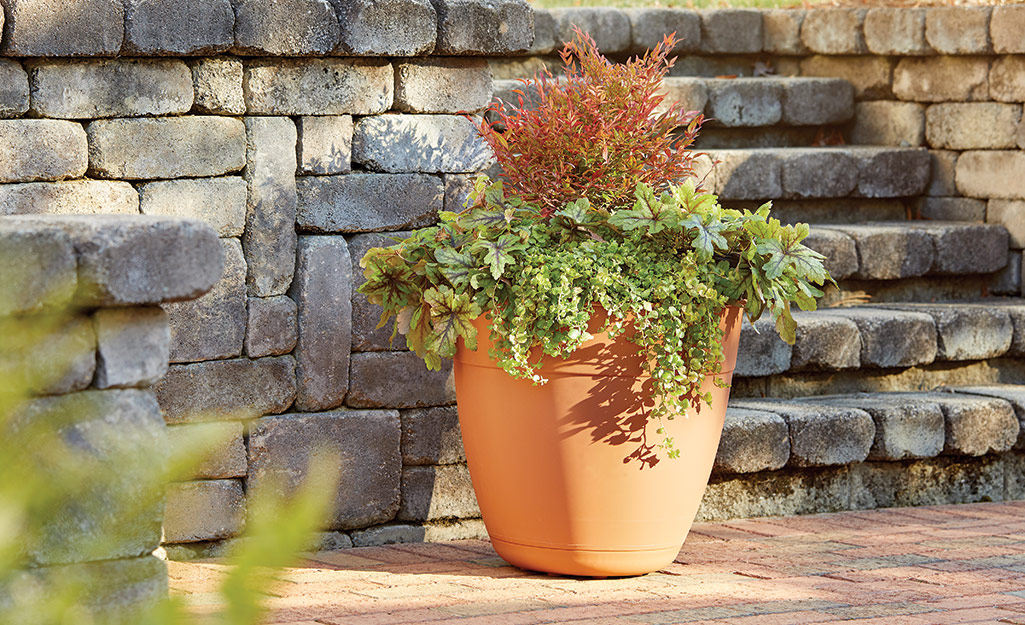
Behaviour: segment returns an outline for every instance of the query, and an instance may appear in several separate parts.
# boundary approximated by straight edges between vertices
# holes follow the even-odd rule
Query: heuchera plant
[[[490,107],[498,123],[481,122],[480,130],[503,169],[502,182],[479,177],[464,213],[442,212],[439,225],[418,230],[395,246],[371,249],[361,261],[367,281],[358,291],[383,308],[381,326],[391,320],[406,333],[406,343],[434,369],[456,352],[458,340],[476,350],[475,318],[488,314],[493,345],[489,356],[510,374],[543,383],[538,352],[565,358],[592,337],[587,328],[597,306],[608,314],[601,330],[633,341],[644,355],[655,393],[652,418],[673,418],[699,399],[702,379],[720,371],[722,356],[720,320],[725,306],[743,304],[752,322],[768,309],[782,338],[793,344],[796,326],[790,311],[791,302],[811,311],[828,277],[820,255],[801,244],[808,233],[808,225],[784,226],[769,216],[769,203],[754,212],[725,209],[692,179],[694,154],[688,149],[702,121],[701,115],[663,106],[659,85],[672,63],[667,57],[675,42],[670,36],[647,55],[616,66],[600,55],[592,39],[580,32],[561,54],[567,66],[566,79],[556,80],[547,73],[525,83],[518,105],[497,102]],[[677,454],[671,439],[665,440],[670,457]]]

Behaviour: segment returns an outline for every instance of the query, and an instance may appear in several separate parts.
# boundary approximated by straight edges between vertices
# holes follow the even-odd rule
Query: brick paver
[[[507,565],[482,541],[458,541],[441,544],[395,545],[311,554],[302,564],[284,572],[266,602],[272,623],[296,625],[359,625],[415,623],[438,625],[529,625],[549,623],[580,625],[787,625],[843,623],[858,625],[942,625],[958,623],[1025,624],[1025,501],[842,513],[786,518],[769,518],[696,525],[674,565],[642,577],[591,580],[531,573]],[[216,610],[214,584],[224,576],[224,566],[213,561],[170,563],[172,592],[201,614]]]

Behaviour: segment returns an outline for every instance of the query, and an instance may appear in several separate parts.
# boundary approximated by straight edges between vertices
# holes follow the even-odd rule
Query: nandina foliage
[[[679,105],[666,105],[660,85],[676,58],[667,58],[676,43],[672,34],[646,53],[623,64],[612,63],[599,53],[593,38],[577,29],[575,38],[560,52],[565,66],[565,79],[556,79],[547,69],[522,83],[517,104],[497,101],[492,104],[493,122],[482,121],[478,128],[495,153],[507,193],[539,207],[545,217],[584,197],[596,208],[604,211],[627,207],[634,202],[634,191],[641,183],[658,193],[692,175],[695,153],[686,149],[694,140],[704,119],[698,111],[687,111]]]

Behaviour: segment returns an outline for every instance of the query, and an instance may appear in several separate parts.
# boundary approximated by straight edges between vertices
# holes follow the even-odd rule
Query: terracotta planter
[[[641,374],[641,361],[634,344],[600,334],[568,360],[546,357],[542,372],[549,382],[542,386],[511,377],[486,357],[491,344],[485,318],[475,321],[480,336],[477,352],[460,347],[454,361],[460,424],[473,485],[494,549],[508,562],[526,569],[581,576],[616,576],[642,574],[662,568],[675,559],[689,531],[708,480],[722,429],[730,389],[717,388],[709,377],[702,388],[713,394],[712,407],[702,404],[685,418],[678,417],[664,424],[681,452],[679,459],[657,458],[655,446],[663,439],[646,415],[651,404],[650,379]],[[731,381],[740,333],[741,309],[729,308],[723,316],[725,362],[720,378]]]

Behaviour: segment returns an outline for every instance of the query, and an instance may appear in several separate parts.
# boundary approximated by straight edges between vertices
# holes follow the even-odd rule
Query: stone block
[[[989,94],[988,85],[989,59],[982,57],[937,56],[926,58],[904,58],[899,61],[894,71],[893,80],[893,92],[898,99],[923,102],[968,102],[988,99]]]
[[[246,117],[245,124],[247,140],[245,178],[248,188],[246,227],[242,242],[248,266],[247,285],[249,295],[263,297],[284,294],[292,281],[295,262],[296,238],[295,229],[297,198],[294,174],[297,168],[297,131],[294,123],[286,118]]]
[[[710,180],[710,189],[724,200],[756,200],[761,201],[782,197],[781,170],[781,162],[777,155],[769,151],[759,150],[714,150],[710,155],[719,161],[713,170]]]
[[[990,34],[994,53],[1000,54],[1018,54],[1025,53],[1025,39],[1022,35],[1025,30],[1025,7],[1018,5],[994,6],[991,16],[990,25]]]
[[[349,353],[351,349],[351,297],[352,265],[344,236],[302,236],[298,240],[295,278],[288,294],[297,303],[298,339],[295,352],[297,367],[297,388],[296,409],[303,411],[329,410],[342,404],[349,385]]]
[[[392,544],[415,543],[424,542],[425,531],[423,525],[416,524],[388,523],[388,524],[359,530],[355,530],[350,533],[354,547],[362,547],[379,546]]]
[[[928,220],[974,222],[983,222],[986,217],[986,201],[957,197],[924,197],[915,199],[914,204],[916,214],[919,218]]]
[[[3,43],[0,49],[4,55],[36,57],[81,56],[106,56],[117,55],[121,49],[124,37],[124,6],[120,0],[4,0],[5,18]]]
[[[358,263],[371,247],[387,247],[396,244],[392,237],[401,238],[408,236],[410,232],[395,232],[393,233],[373,233],[359,234],[349,238],[348,244],[352,265],[353,285],[352,302],[352,351],[383,351],[407,349],[405,337],[396,333],[395,339],[391,341],[393,324],[388,322],[384,327],[377,328],[383,309],[379,306],[370,303],[364,295],[357,293],[356,289],[365,282],[363,270]]]
[[[929,186],[926,193],[930,196],[955,196],[959,195],[955,182],[956,163],[959,153],[952,151],[933,150],[929,152],[931,164],[931,177]],[[923,134],[924,132],[924,111],[923,113]]]
[[[915,147],[925,145],[925,106],[917,103],[886,101],[857,102],[854,127],[851,132],[851,143],[856,144],[901,147]]]
[[[200,113],[234,115],[243,115],[246,111],[246,106],[243,88],[243,64],[240,59],[228,57],[193,59],[189,61],[193,82],[195,111]]]
[[[868,463],[851,467],[851,508],[869,509],[908,506],[939,505],[1003,500],[1004,477],[1003,466],[998,458],[940,458],[907,463]]]
[[[239,359],[215,361],[170,366],[167,375],[155,388],[167,424],[181,424],[210,421],[242,420],[285,411],[295,399],[295,360],[290,356],[255,359]]]
[[[28,76],[21,64],[15,60],[0,60],[0,117],[19,117],[29,109],[29,89]]]
[[[451,382],[451,361],[444,360],[440,371],[429,371],[421,360],[414,352],[366,352],[351,354],[350,385],[346,400],[346,405],[358,408],[419,408],[454,404],[454,386]]]
[[[397,520],[412,521],[434,521],[446,519],[471,518],[480,518],[480,512],[470,478],[469,471],[465,464],[440,466],[416,466],[404,467],[402,471],[402,502],[397,516]]]
[[[473,190],[477,175],[454,174],[443,175],[444,183],[444,199],[443,204],[444,210],[458,213],[463,211],[467,208],[467,204],[470,200],[470,195]]]
[[[1011,501],[1016,500],[1025,500],[1025,454],[1019,453],[1012,453],[1004,456],[1005,468],[1005,500]]]
[[[290,60],[275,59],[249,61],[245,67],[244,78],[247,112],[251,115],[372,115],[384,112],[392,107],[394,88],[393,66],[384,59],[302,59]]]
[[[80,124],[57,120],[0,120],[0,182],[44,181],[78,177],[84,175],[88,164],[88,148],[85,133]]]
[[[668,106],[673,104],[682,106],[685,110],[703,112],[706,108],[709,98],[708,89],[704,80],[699,78],[683,77],[665,77],[663,81],[660,93],[665,95],[665,101],[656,109],[657,113],[668,109]]]
[[[1021,290],[1021,283],[1022,253],[1019,251],[1009,251],[1007,265],[1002,269],[994,274],[989,287],[991,293],[997,295],[1008,295],[1017,296]]]
[[[852,55],[865,54],[867,50],[863,33],[863,25],[866,19],[867,9],[824,8],[808,10],[801,27],[801,38],[806,47],[816,54],[839,55]]]
[[[437,41],[433,52],[438,55],[498,55],[528,50],[533,40],[533,8],[523,0],[431,0],[437,13],[438,25]]]
[[[407,229],[431,224],[436,220],[438,211],[443,207],[444,187],[440,177],[418,174],[369,174],[355,173],[342,176],[306,177],[298,179],[297,184],[299,203],[296,223],[303,232],[364,232]]]
[[[434,49],[437,32],[437,16],[434,8],[429,0],[331,0],[337,11],[340,34],[340,39],[337,52],[345,55],[398,57],[407,56],[416,56],[429,53]]]
[[[984,149],[1003,149],[1016,147],[1015,135],[1021,115],[1021,105],[987,102],[985,103],[948,103],[929,106],[926,112],[926,137],[931,147],[955,150]]]
[[[985,214],[986,223],[996,224],[1004,227],[1008,233],[1010,249],[1025,249],[1025,201],[989,200]]]
[[[2,325],[6,335],[26,337],[19,341],[10,338],[5,343],[5,349],[0,355],[0,370],[7,384],[19,394],[42,395],[71,393],[88,388],[93,380],[96,366],[96,337],[92,321],[88,317],[74,316],[63,319],[52,320],[45,335],[39,335],[38,320],[35,325],[32,318],[8,320]]]
[[[844,233],[824,228],[815,227],[809,234],[802,243],[811,249],[825,256],[824,265],[834,279],[839,281],[853,274],[858,270],[859,264],[856,245],[853,239]]]
[[[1011,347],[1008,353],[1011,356],[1018,356],[1025,355],[1025,300],[1012,298],[986,298],[979,301],[984,306],[998,307],[1009,315],[1011,319],[1013,327],[1013,334]]]
[[[790,441],[786,422],[776,414],[763,411],[730,406],[727,410],[724,427],[712,471],[719,473],[749,473],[774,470],[782,468],[790,457]]]
[[[926,398],[905,395],[881,393],[815,398],[808,401],[858,409],[871,415],[875,423],[875,438],[867,459],[891,461],[918,458],[929,458],[937,455],[943,450],[945,439],[945,420],[942,410],[937,403]]]
[[[917,196],[925,190],[929,183],[931,158],[926,150],[883,148],[872,149],[862,148],[853,154],[859,159],[859,175],[858,194],[864,197],[876,198]]]
[[[230,0],[126,0],[124,52],[139,56],[160,55],[191,55],[215,53],[228,49],[234,42],[234,12]]]
[[[748,518],[766,516],[784,516],[848,510],[850,498],[849,474],[847,468],[783,471],[738,475],[712,476],[695,519],[700,522],[710,522],[736,518]]]
[[[290,353],[295,347],[298,339],[297,318],[297,306],[291,298],[284,296],[276,296],[265,298],[248,298],[248,319],[244,344],[245,354],[251,358]]]
[[[790,370],[832,370],[856,368],[860,366],[861,341],[858,327],[852,320],[821,313],[798,312],[793,315],[797,322],[796,341],[793,347],[790,366]]]
[[[1025,388],[1016,384],[1000,384],[1002,385],[955,387],[952,390],[960,394],[998,398],[1007,402],[1012,406],[1019,424],[1018,436],[1013,446],[1016,450],[1025,450]]]
[[[537,58],[532,55],[546,55],[552,53],[560,42],[556,42],[557,34],[557,23],[553,15],[547,10],[538,7],[534,7],[534,40],[527,51],[528,59]]]
[[[139,213],[140,202],[138,194],[131,184],[123,182],[84,180],[75,180],[65,182],[12,184],[0,185],[0,215],[33,214],[106,214],[135,215]]]
[[[998,226],[983,224],[943,223],[920,222],[911,224],[912,228],[928,233],[933,239],[935,254],[930,273],[952,275],[958,275],[968,273],[990,273],[998,270],[1006,265],[1007,259],[1008,238],[1005,230]]]
[[[428,58],[400,62],[395,65],[396,80],[394,108],[407,113],[471,113],[480,111],[488,106],[492,95],[492,81],[489,67],[485,59],[453,58]]]
[[[440,173],[476,172],[485,169],[493,162],[493,154],[470,119],[451,115],[413,115],[397,114],[364,118],[355,124],[352,147],[352,161],[372,170],[393,173],[413,172]]]
[[[632,48],[631,20],[624,11],[610,7],[574,7],[549,10],[557,22],[557,43],[569,43],[575,38],[574,28],[578,28],[592,37],[602,53],[606,55],[628,51]]]
[[[764,317],[753,324],[745,319],[742,324],[740,342],[736,366],[735,375],[742,377],[756,377],[781,373],[789,369],[790,365],[792,348],[778,336],[773,320]]]
[[[781,161],[781,179],[784,197],[801,198],[836,197],[844,197],[850,194],[858,187],[859,179],[858,163],[850,153],[842,149],[807,148],[787,150]]]
[[[852,275],[856,278],[874,280],[888,280],[924,275],[932,266],[935,254],[932,239],[927,232],[894,225],[837,225],[830,227],[842,232],[852,238],[855,242],[860,261],[858,270]]]
[[[801,76],[813,76],[843,78],[855,87],[857,99],[883,99],[892,98],[891,79],[893,72],[893,62],[890,58],[875,56],[848,56],[836,57],[817,55],[802,59],[800,65]]]
[[[953,6],[943,7],[938,6],[927,9],[925,31],[926,41],[937,53],[946,55],[985,54],[990,52],[989,29],[991,7],[979,6]]]
[[[996,101],[1018,103],[1025,102],[1025,56],[1003,56],[994,60],[989,73],[990,95]]]
[[[855,89],[849,82],[839,79],[794,79],[784,81],[782,119],[785,124],[799,126],[809,125],[814,126],[840,123],[849,121],[854,115],[854,107]]]
[[[188,116],[173,118],[151,119],[119,119],[94,121],[87,125],[90,173],[99,177],[121,179],[143,179],[217,176],[241,170],[245,165],[245,127],[241,121],[231,118],[207,116]]]
[[[340,37],[340,27],[335,9],[328,0],[234,0],[235,18],[235,50],[240,53],[261,56],[292,56],[323,55],[331,52],[337,47]]]
[[[425,542],[445,542],[455,540],[488,540],[488,534],[484,522],[480,519],[456,519],[437,522],[428,522],[423,525]]]
[[[77,261],[74,246],[70,237],[61,231],[49,229],[36,229],[30,225],[20,226],[7,220],[0,220],[0,317],[38,312],[45,309],[65,309],[70,303],[77,288]]]
[[[241,246],[237,239],[228,238],[221,241],[223,247],[224,269],[219,281],[203,296],[193,300],[164,304],[170,325],[171,342],[170,361],[174,363],[234,358],[241,355],[246,329],[246,265]]]
[[[708,98],[707,114],[720,124],[731,127],[768,126],[775,124],[782,119],[782,110],[783,88],[778,82],[761,78],[739,78],[733,79],[707,80]]]
[[[95,386],[99,388],[146,386],[156,383],[166,373],[171,339],[166,315],[161,308],[145,308],[100,309],[93,314],[97,346]]]
[[[936,325],[938,348],[936,358],[940,360],[980,360],[997,357],[1007,352],[1011,345],[1013,333],[1012,323],[1007,313],[997,308],[951,304],[910,304],[901,304],[879,305],[907,311],[924,312],[932,317]]]
[[[861,362],[863,367],[870,366],[885,368],[904,367],[930,363],[935,360],[937,352],[937,335],[932,317],[923,313],[904,312],[862,308],[836,308],[829,311],[833,314],[851,319],[858,327],[861,337]]]
[[[457,410],[454,406],[408,410],[401,412],[402,444],[403,465],[442,465],[463,463],[466,459],[461,436]]]
[[[748,54],[761,52],[762,48],[763,31],[762,16],[760,11],[748,9],[719,9],[701,11],[701,44],[703,52],[710,53]]]
[[[902,7],[898,8],[870,8],[865,16],[864,27],[864,39],[869,52],[878,55],[898,55],[903,56],[926,55],[933,53],[925,38],[927,9]]]
[[[245,477],[247,470],[247,453],[243,436],[245,427],[239,422],[211,422],[185,425],[168,426],[167,431],[170,454],[174,463],[182,467],[182,474],[179,479],[189,480],[206,479],[219,479]]]
[[[789,431],[790,447],[789,465],[796,467],[813,467],[851,464],[864,461],[870,452],[875,436],[875,425],[872,417],[864,411],[848,407],[762,400],[735,400],[731,403],[739,408],[771,413],[782,417],[786,422]]]
[[[246,182],[240,177],[222,177],[224,178],[190,179],[144,183],[138,187],[140,210],[143,214],[198,219],[207,223],[222,237],[237,237],[242,235],[245,225],[247,190]]]
[[[1000,453],[1010,450],[1017,440],[1020,432],[1019,422],[1014,410],[1009,402],[999,398],[946,393],[928,393],[929,400],[936,402],[942,409],[945,419],[945,438],[944,453],[951,455],[982,456],[993,453]]]
[[[800,29],[806,13],[800,10],[784,9],[771,9],[763,12],[763,42],[762,47],[765,52],[782,55],[804,55],[809,52],[800,37]]]
[[[31,87],[31,112],[41,117],[77,119],[166,115],[187,113],[191,108],[194,100],[191,71],[183,61],[174,59],[149,60],[137,59],[63,60],[36,60],[27,62]]]
[[[354,544],[348,534],[338,531],[330,532],[318,532],[314,533],[312,550],[317,551],[335,551],[352,548]]]
[[[1025,170],[1025,151],[965,151],[958,158],[955,171],[955,179],[957,188],[960,193],[969,197],[1016,200],[1025,200],[1025,178],[1019,174]]]
[[[306,479],[335,478],[337,482],[334,507],[327,526],[331,529],[350,529],[361,528],[391,520],[399,509],[401,468],[399,415],[395,411],[376,410],[372,411],[341,411],[316,414],[299,414],[265,418],[255,421],[249,428],[249,463],[248,490],[274,487],[292,493]]]
[[[181,543],[223,539],[240,534],[246,524],[246,495],[239,480],[206,480],[176,483],[168,485],[163,543]]]
[[[336,116],[301,117],[296,125],[298,134],[298,162],[300,174],[322,175],[348,173],[351,169],[351,153],[353,126],[351,115]]]
[[[699,51],[701,46],[701,28],[702,20],[699,12],[684,9],[640,8],[627,10],[625,14],[629,17],[632,43],[631,50],[635,53],[643,53],[659,44],[665,35],[675,32],[677,43],[673,51],[679,53]],[[535,26],[538,20],[535,13]]]

